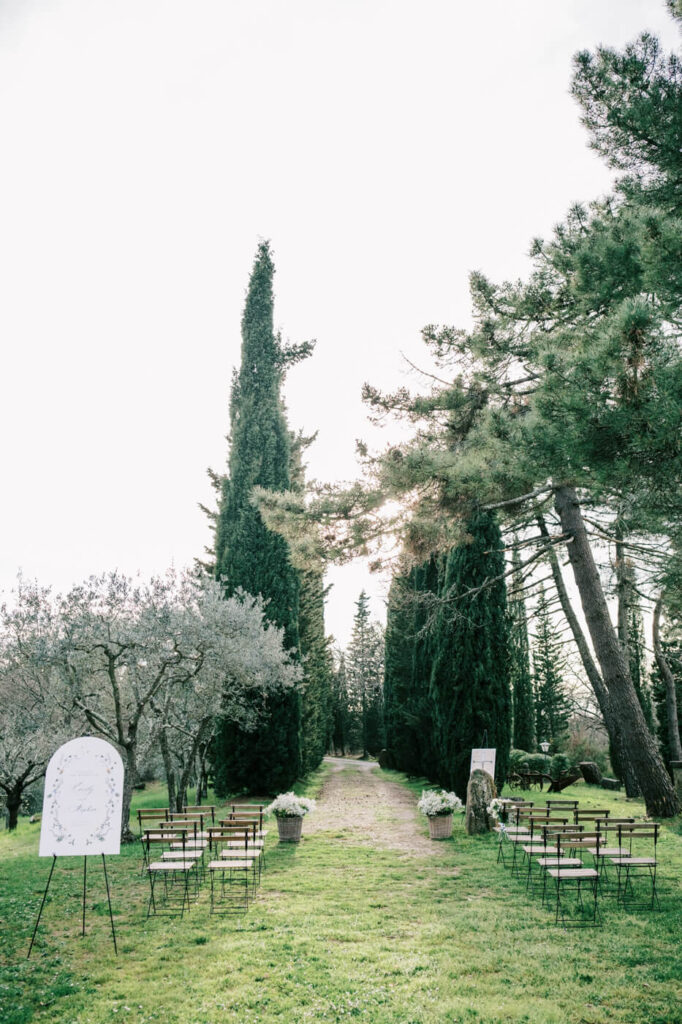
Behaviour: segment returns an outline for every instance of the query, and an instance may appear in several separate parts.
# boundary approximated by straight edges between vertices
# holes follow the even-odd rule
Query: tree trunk
[[[618,604],[618,637],[626,660],[629,665],[630,648],[629,627],[630,587],[627,570],[625,549],[622,540],[622,528],[619,523],[616,526],[615,561],[616,585]]]
[[[181,811],[183,807],[187,805],[187,794],[192,774],[194,771],[198,752],[206,734],[209,733],[212,727],[213,719],[207,715],[200,723],[199,727],[192,743],[192,747],[188,754],[178,782],[178,811]]]
[[[665,685],[668,740],[671,761],[682,761],[682,745],[680,737],[677,700],[675,679],[671,671],[663,651],[660,639],[660,620],[663,604],[664,594],[661,594],[656,603],[653,618],[653,646],[655,659]]]
[[[133,843],[137,838],[130,828],[130,810],[134,786],[137,780],[136,754],[135,745],[127,745],[124,749],[124,776],[121,827],[121,843]]]
[[[362,746],[363,748],[362,759],[368,759],[367,738],[367,713],[366,702],[366,680],[363,675],[362,692]]]
[[[161,728],[159,735],[159,746],[161,751],[167,785],[168,795],[168,806],[170,811],[173,812],[177,810],[176,786],[176,778],[165,728]]]
[[[586,621],[603,680],[611,698],[611,708],[623,734],[627,737],[632,765],[646,804],[647,814],[659,817],[671,817],[679,813],[680,805],[674,788],[648,728],[617,636],[610,618],[606,601],[594,560],[575,489],[568,486],[560,486],[555,489],[555,505],[563,531],[570,539],[568,552]]]
[[[17,828],[23,788],[18,786],[15,786],[6,792],[7,818],[7,829],[14,830]]]
[[[569,597],[554,546],[548,548],[548,557],[556,589],[564,615],[568,623],[581,658],[582,663],[598,704],[610,742],[611,749],[617,760],[617,773],[624,783],[627,797],[635,797],[641,794],[620,725],[612,710],[610,696],[590,650],[589,645]],[[539,515],[537,520],[542,536],[549,539],[549,534],[543,517]]]
[[[200,745],[198,758],[199,764],[197,794],[197,804],[201,805],[203,800],[207,799],[208,793],[208,778],[207,761],[208,743],[204,743]]]

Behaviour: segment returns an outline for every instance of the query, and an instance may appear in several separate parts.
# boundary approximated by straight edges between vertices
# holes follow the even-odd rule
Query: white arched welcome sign
[[[123,787],[123,763],[118,751],[107,741],[93,737],[82,737],[70,741],[61,746],[52,757],[46,771],[44,799],[39,852],[39,856],[80,856],[96,854],[119,854]]]

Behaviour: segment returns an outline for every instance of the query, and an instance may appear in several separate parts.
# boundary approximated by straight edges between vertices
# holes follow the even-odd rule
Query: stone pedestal
[[[682,803],[682,761],[671,761],[670,766],[672,770],[675,787],[680,802]]]
[[[490,832],[495,820],[489,818],[486,808],[497,794],[495,784],[491,775],[481,769],[477,769],[472,772],[468,783],[465,824],[467,834],[472,835]]]

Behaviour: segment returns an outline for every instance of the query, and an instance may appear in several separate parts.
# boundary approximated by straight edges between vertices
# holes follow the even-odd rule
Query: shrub
[[[564,753],[557,753],[551,758],[550,773],[552,779],[557,779],[562,775],[570,770],[574,766],[570,757]]]
[[[524,769],[532,755],[520,749],[512,749],[510,753],[509,764],[509,774],[518,773]]]
[[[552,758],[549,755],[540,753],[536,753],[527,755],[528,770],[532,772],[539,772],[547,774],[550,774],[550,770]]]
[[[613,774],[608,755],[608,740],[602,730],[598,730],[589,724],[575,717],[570,724],[569,734],[563,748],[575,766],[583,761],[596,763],[603,775],[609,775]]]

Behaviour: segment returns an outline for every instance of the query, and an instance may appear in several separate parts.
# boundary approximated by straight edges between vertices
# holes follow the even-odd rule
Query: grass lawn
[[[604,928],[566,932],[553,926],[550,913],[525,895],[523,885],[496,863],[495,837],[467,838],[458,818],[453,840],[439,843],[430,857],[374,848],[358,831],[341,828],[306,837],[300,846],[278,846],[274,821],[268,841],[267,868],[259,898],[244,917],[210,917],[206,888],[186,918],[146,918],[148,882],[140,873],[140,848],[131,846],[109,862],[120,956],[114,958],[101,868],[94,858],[88,868],[87,935],[81,939],[82,859],[61,858],[31,960],[24,959],[51,861],[37,858],[39,826],[22,822],[16,834],[0,833],[0,1021],[4,1024],[36,1022],[206,1024],[217,1022],[338,1022],[361,1018],[373,1024],[434,1024],[438,1022],[532,1022],[536,1024],[674,1024],[681,1021],[682,825],[665,823],[659,853],[662,912],[629,913],[603,901]],[[643,814],[641,803],[581,785],[564,792],[588,807],[610,806],[614,812]],[[134,807],[161,805],[162,791],[152,788],[136,795]],[[419,792],[420,785],[392,771],[385,776]],[[306,789],[313,796],[324,775],[320,771]],[[427,832],[425,818],[415,824]],[[377,820],[391,811],[381,807]]]

